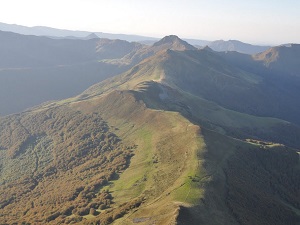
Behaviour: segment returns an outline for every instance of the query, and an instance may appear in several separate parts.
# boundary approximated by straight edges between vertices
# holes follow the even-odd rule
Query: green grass
[[[139,196],[145,188],[145,182],[142,182],[144,176],[150,173],[152,156],[152,133],[148,129],[143,127],[143,128],[136,130],[134,136],[140,143],[139,147],[132,160],[132,165],[122,174],[118,180],[114,182],[112,186],[111,191],[115,192],[116,198],[121,198],[130,199]]]
[[[178,113],[159,110],[153,110],[145,108],[143,102],[137,101],[131,98],[132,94],[125,92],[119,94],[109,95],[99,100],[102,105],[101,110],[106,113],[104,119],[114,126],[118,128],[116,132],[125,142],[137,144],[137,148],[135,151],[129,167],[121,174],[119,179],[115,181],[110,185],[104,188],[109,188],[114,198],[114,202],[118,205],[129,201],[138,196],[143,196],[147,199],[145,203],[137,213],[146,216],[150,214],[153,216],[161,215],[161,207],[167,207],[168,204],[179,201],[191,204],[196,204],[203,191],[197,187],[198,183],[190,182],[189,175],[194,176],[201,176],[203,171],[198,169],[198,160],[197,156],[203,149],[203,141],[198,134],[198,127],[193,125]],[[118,110],[111,110],[109,106],[113,101]],[[186,151],[188,154],[187,158],[182,158]],[[154,157],[158,157],[158,162],[154,163]],[[154,210],[150,207],[160,206]],[[95,100],[90,100],[92,105],[97,105],[92,102]],[[126,224],[122,219],[120,224]],[[179,187],[185,182],[185,186]],[[88,110],[88,106],[83,108]],[[84,103],[78,103],[78,106]]]
[[[175,201],[177,201],[191,204],[195,204],[199,203],[199,198],[203,197],[204,191],[201,187],[200,189],[200,183],[205,182],[204,178],[208,175],[207,174],[202,164],[202,160],[200,156],[204,150],[205,152],[205,146],[204,141],[201,136],[198,139],[198,148],[194,150],[189,159],[188,167],[185,172],[182,176],[183,177],[183,181],[182,186],[181,186],[172,193],[172,195]]]

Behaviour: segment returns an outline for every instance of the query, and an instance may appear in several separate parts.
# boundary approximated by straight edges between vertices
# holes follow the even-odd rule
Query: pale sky
[[[114,33],[134,34],[157,37],[161,37],[171,34],[175,34],[183,38],[192,38],[205,40],[230,39],[235,39],[256,44],[267,44],[300,43],[300,0],[146,0],[27,0],[0,0],[0,22],[14,24],[29,26],[48,26],[56,28]]]

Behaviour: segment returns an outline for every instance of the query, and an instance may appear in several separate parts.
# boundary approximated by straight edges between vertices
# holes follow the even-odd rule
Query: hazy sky
[[[278,44],[291,42],[300,43],[300,0],[150,0],[55,0],[0,0],[0,22],[31,26],[40,25],[66,29],[94,31],[116,33],[137,34],[149,36],[160,37],[170,34],[175,34],[183,38],[192,38],[208,40],[225,39],[223,40],[236,39],[247,42],[265,44]]]

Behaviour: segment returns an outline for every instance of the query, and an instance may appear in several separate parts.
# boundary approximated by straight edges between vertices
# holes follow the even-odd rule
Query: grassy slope
[[[129,168],[121,175],[119,180],[113,183],[109,188],[115,197],[117,204],[121,204],[130,200],[138,196],[143,196],[146,200],[139,210],[116,222],[122,224],[131,224],[135,219],[143,217],[156,221],[160,224],[165,224],[167,220],[174,220],[175,218],[177,207],[172,201],[178,202],[193,203],[197,202],[203,190],[194,187],[189,176],[205,176],[201,161],[198,162],[197,155],[202,153],[204,149],[203,141],[198,126],[193,125],[178,113],[147,109],[144,103],[135,99],[134,95],[130,92],[123,92],[115,91],[108,95],[91,101],[76,103],[77,108],[87,110],[100,110],[104,117],[110,124],[119,128],[116,133],[125,139],[123,141],[134,142],[138,146]],[[161,209],[165,209],[163,214]]]

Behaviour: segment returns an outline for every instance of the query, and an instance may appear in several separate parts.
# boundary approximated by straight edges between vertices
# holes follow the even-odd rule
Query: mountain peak
[[[86,40],[95,39],[99,39],[99,37],[94,33],[92,33],[85,37]]]
[[[182,40],[177,36],[175,35],[169,35],[164,37],[159,41],[154,44],[161,43],[167,43],[179,41],[184,41]]]
[[[179,38],[178,36],[174,35],[168,35],[170,36],[166,36],[159,41],[153,44],[153,47],[161,47],[159,46],[167,47],[168,49],[177,50],[181,50],[179,51],[186,50],[195,50],[197,49],[193,46],[189,44],[185,41]]]
[[[261,60],[267,62],[272,62],[276,61],[279,57],[281,55],[285,55],[283,56],[290,59],[296,58],[300,51],[300,45],[294,44],[285,44],[287,45],[283,45],[272,47],[265,51],[257,54],[253,56],[256,60]]]
[[[286,45],[283,45],[270,48],[267,50],[263,52],[253,55],[253,59],[261,62],[266,66],[272,68],[273,71],[278,71],[275,73],[280,74],[287,74],[299,77],[300,73],[299,63],[300,57],[300,44],[290,44]]]
[[[242,41],[236,40],[230,40],[226,41],[222,40],[218,40],[212,42],[208,45],[212,50],[220,52],[235,51],[246,54],[255,54],[266,50],[271,47],[269,46],[251,45],[251,44],[240,42]]]
[[[207,44],[205,47],[201,48],[201,50],[205,50],[210,52],[214,52]]]

